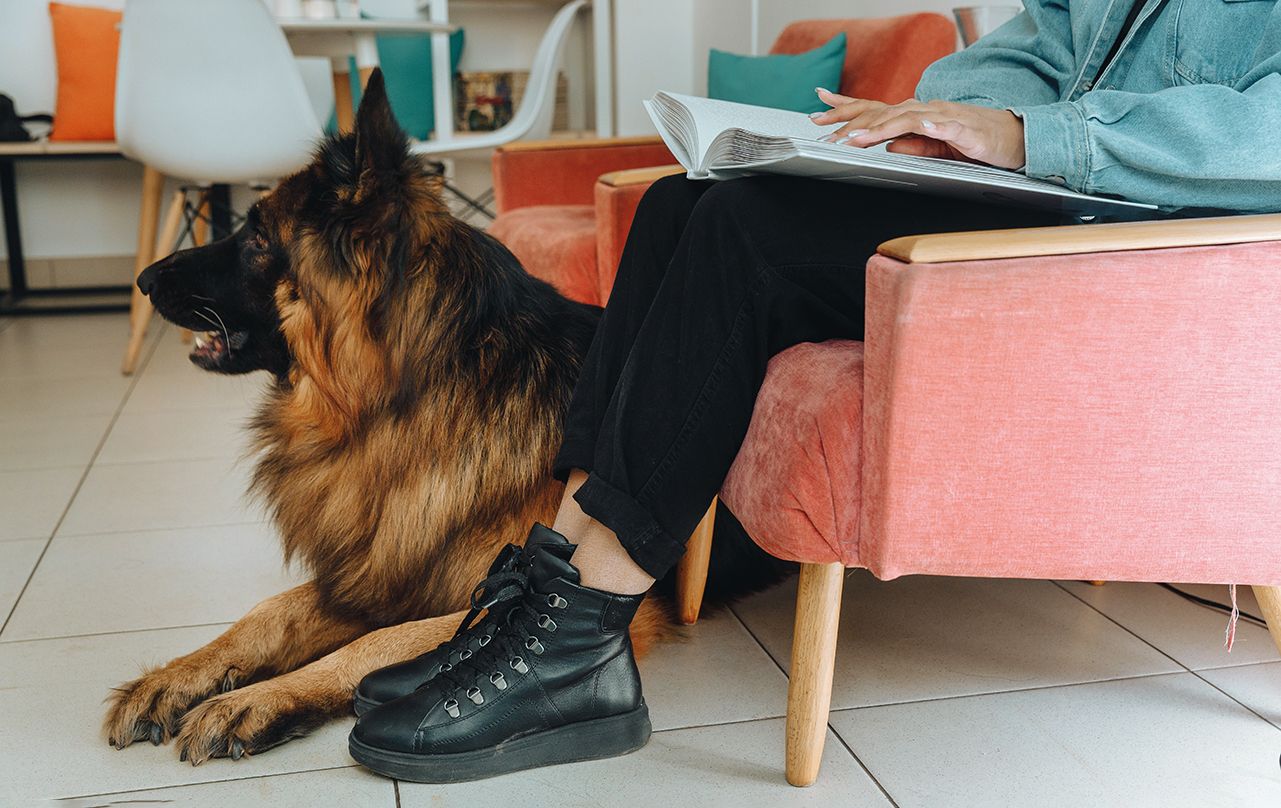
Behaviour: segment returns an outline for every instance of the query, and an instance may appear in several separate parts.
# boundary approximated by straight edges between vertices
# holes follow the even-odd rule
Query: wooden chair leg
[[[714,526],[717,498],[713,498],[711,505],[691,535],[677,568],[676,595],[678,618],[684,625],[691,625],[697,622],[701,608],[708,571]]]
[[[153,168],[145,166],[143,175],[137,247],[133,277],[135,281],[142,271],[153,262],[160,206],[165,176]],[[134,336],[141,326],[142,336],[138,338],[139,348],[146,331],[146,321],[139,323],[140,313],[148,301],[134,285],[131,290],[130,317],[130,346],[134,341]],[[121,372],[127,375],[132,374],[135,361],[131,363],[128,350]]]
[[[350,75],[347,71],[345,55],[342,59],[342,69],[338,70],[338,58],[334,59],[334,68],[332,75],[335,103],[335,117],[339,133],[349,132],[353,129],[354,121],[354,103],[350,81]]]
[[[146,334],[149,321],[153,310],[149,299],[138,291],[136,285],[137,277],[151,262],[136,267],[134,292],[131,300],[130,323],[130,337],[122,364],[122,374],[131,375],[136,368]],[[163,255],[167,255],[178,235],[182,222],[182,216],[185,200],[185,193],[181,189],[175,192],[166,215],[163,227],[157,242],[157,246],[152,254],[153,258],[163,257],[159,252],[164,251]]]
[[[793,786],[809,786],[817,779],[825,743],[831,696],[844,573],[844,566],[839,563],[801,565],[789,680],[786,728],[786,779]]]
[[[1281,586],[1254,586],[1253,590],[1274,642],[1281,652]]]
[[[192,227],[192,240],[193,246],[202,246],[207,242],[208,238],[210,208],[209,199],[209,190],[205,189],[202,193],[197,215]],[[189,329],[182,328],[180,332],[181,343],[190,344],[193,340],[193,332]]]

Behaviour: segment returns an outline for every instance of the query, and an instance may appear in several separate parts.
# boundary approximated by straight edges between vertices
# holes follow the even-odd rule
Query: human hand
[[[819,89],[819,99],[833,108],[810,116],[818,126],[845,121],[844,125],[821,140],[857,147],[866,147],[893,140],[886,148],[891,152],[978,162],[1009,169],[1021,168],[1026,162],[1023,122],[1011,112],[973,105],[937,101],[923,102],[912,100],[893,105],[871,100],[851,98]]]

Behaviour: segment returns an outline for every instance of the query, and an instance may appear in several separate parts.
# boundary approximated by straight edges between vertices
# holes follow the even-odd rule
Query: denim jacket
[[[1024,0],[1025,11],[971,47],[934,63],[925,73],[917,89],[917,99],[953,101],[1009,109],[1024,120],[1028,176],[1053,180],[1084,193],[1111,194],[1172,209],[1189,208],[1260,212],[1281,210],[1281,8],[1275,0],[1147,0],[1109,68],[1093,83],[1122,26],[1133,0]]]

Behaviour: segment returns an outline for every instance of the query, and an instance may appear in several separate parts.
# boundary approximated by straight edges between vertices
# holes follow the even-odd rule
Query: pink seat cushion
[[[595,305],[601,305],[596,266],[596,221],[594,205],[542,205],[515,209],[499,215],[487,231],[502,242],[515,255],[530,274],[554,285],[561,293],[574,300]]]
[[[818,344],[804,343],[780,353],[770,361],[765,381],[758,395],[748,432],[723,486],[721,497],[759,546],[778,558],[808,563],[842,562],[847,567],[859,566],[859,537],[861,492],[860,461],[862,436],[863,342],[836,340]]]

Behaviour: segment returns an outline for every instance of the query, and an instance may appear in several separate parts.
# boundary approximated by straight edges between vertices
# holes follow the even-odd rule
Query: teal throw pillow
[[[435,125],[431,34],[399,34],[376,36],[379,59],[390,103],[397,120],[406,133],[417,139],[425,139],[433,132]],[[464,31],[460,29],[449,35],[451,76],[456,73],[464,45]],[[349,62],[354,105],[358,106],[361,96],[358,73],[352,58]],[[338,128],[332,114],[326,128],[332,133]]]
[[[808,52],[792,55],[743,56],[714,49],[710,51],[708,77],[708,94],[710,98],[807,113],[825,110],[826,106],[817,97],[814,91],[817,86],[835,91],[839,89],[846,48],[846,34],[840,33],[825,44]]]

